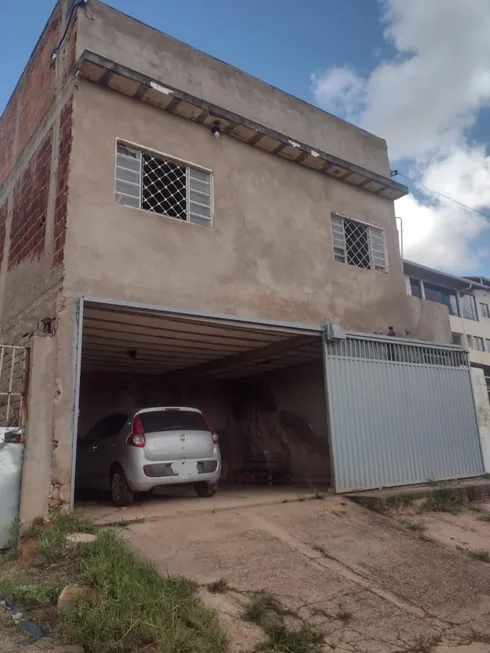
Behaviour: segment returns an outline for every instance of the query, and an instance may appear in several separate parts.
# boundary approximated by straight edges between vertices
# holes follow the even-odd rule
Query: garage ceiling
[[[319,359],[322,355],[320,328],[259,323],[237,318],[215,318],[211,316],[194,316],[161,310],[111,305],[85,300],[83,313],[82,352],[82,369],[135,374],[177,374],[182,377],[236,378],[265,372]]]

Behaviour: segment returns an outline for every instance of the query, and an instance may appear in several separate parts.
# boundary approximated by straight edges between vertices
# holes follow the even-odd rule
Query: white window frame
[[[195,163],[142,145],[122,138],[116,138],[115,146],[114,165],[114,197],[117,204],[126,208],[141,211],[177,221],[178,222],[208,229],[214,227],[214,215],[215,211],[214,198],[214,173],[212,169],[203,166]],[[136,151],[141,155],[145,153],[153,156],[158,157],[186,168],[186,219],[177,218],[163,213],[142,208],[141,205],[142,200],[141,195],[143,187],[142,180],[139,185],[140,189],[139,207],[135,207],[128,204],[123,204],[117,201],[116,194],[124,194],[117,190],[117,158],[119,146],[123,146]],[[189,208],[190,203],[187,197],[190,191],[189,185],[190,169],[194,169],[209,174],[210,198],[210,220],[208,225],[191,222]],[[140,172],[141,179],[143,172],[141,167]]]
[[[482,317],[489,319],[490,317],[490,308],[488,303],[484,302],[479,302],[480,311],[479,311]]]
[[[485,344],[485,340],[483,337],[479,336],[472,336],[473,344],[473,349],[476,351],[484,352],[486,351]],[[479,342],[481,346],[481,348],[477,346],[477,342]]]
[[[330,216],[331,220],[331,230],[334,259],[338,262],[340,262],[362,270],[370,270],[376,272],[389,273],[389,264],[386,244],[385,231],[382,227],[335,212],[332,212]],[[370,268],[364,268],[348,262],[347,257],[347,249],[345,241],[345,234],[344,219],[365,226],[368,230],[368,240],[369,248]],[[383,247],[383,253],[384,267],[376,266],[373,251],[373,232],[377,232],[382,235]],[[342,235],[335,233],[335,224],[338,228],[338,222],[342,220]],[[336,251],[343,249],[343,259],[341,262],[337,257]]]

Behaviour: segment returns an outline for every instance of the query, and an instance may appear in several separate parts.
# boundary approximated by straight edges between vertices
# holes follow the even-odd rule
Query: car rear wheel
[[[123,471],[119,466],[115,466],[112,471],[111,478],[111,494],[114,505],[118,507],[124,507],[129,505],[133,502],[134,495],[133,491],[130,489]]]
[[[194,486],[197,493],[199,497],[211,497],[215,495],[217,491],[217,484],[210,484],[203,482],[202,483],[198,483]]]

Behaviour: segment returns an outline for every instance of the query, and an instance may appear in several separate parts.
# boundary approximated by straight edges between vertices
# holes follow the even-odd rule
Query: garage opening
[[[218,436],[222,459],[220,487],[235,486],[289,484],[325,485],[330,483],[330,459],[321,327],[289,323],[274,323],[227,316],[200,315],[128,305],[120,305],[80,299],[79,412],[75,430],[78,443],[82,444],[93,427],[105,416],[126,414],[149,407],[191,407],[200,410]]]

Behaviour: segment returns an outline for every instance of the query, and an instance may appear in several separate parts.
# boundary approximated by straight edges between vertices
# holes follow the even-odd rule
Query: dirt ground
[[[193,578],[203,585],[202,595],[208,603],[217,609],[230,634],[232,652],[252,651],[263,635],[257,627],[243,620],[243,609],[253,592],[264,590],[274,593],[286,607],[318,627],[325,633],[325,650],[341,653],[392,653],[399,651],[418,653],[490,653],[490,564],[471,559],[461,551],[445,546],[453,525],[445,524],[446,516],[425,515],[431,532],[447,532],[446,539],[440,534],[440,543],[420,536],[395,518],[377,514],[341,498],[333,496],[322,500],[310,500],[168,516],[155,521],[130,525],[123,534],[135,550],[155,563],[161,573],[180,574]],[[490,548],[490,524],[474,517],[479,529],[479,547]],[[204,586],[222,578],[227,580],[230,589],[220,594],[211,594]],[[463,522],[454,528],[464,530]]]
[[[455,513],[439,512],[421,512],[408,508],[393,515],[402,525],[418,529],[422,536],[456,550],[467,552],[473,550],[490,550],[490,503],[477,503],[472,505],[463,511]]]

